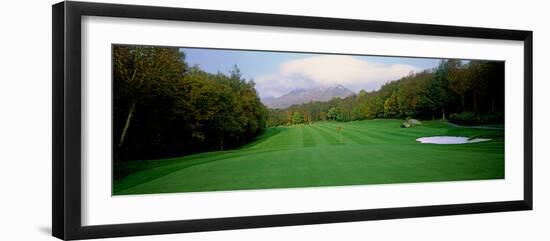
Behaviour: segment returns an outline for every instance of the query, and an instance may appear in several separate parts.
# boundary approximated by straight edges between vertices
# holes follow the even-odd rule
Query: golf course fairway
[[[410,128],[400,128],[401,120],[378,119],[352,122],[320,122],[290,126],[269,128],[252,143],[238,149],[203,153],[176,158],[153,160],[133,161],[113,164],[115,171],[126,174],[113,181],[113,195],[189,192],[330,186],[422,182],[497,179],[504,179],[504,131],[496,129],[469,128],[451,125],[442,121],[425,121],[422,125]],[[491,138],[485,142],[449,145],[425,144],[416,141],[417,138],[431,136],[462,136],[472,138]]]

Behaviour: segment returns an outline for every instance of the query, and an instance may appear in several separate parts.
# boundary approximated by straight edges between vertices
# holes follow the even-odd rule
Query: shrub
[[[472,112],[463,112],[461,113],[454,113],[449,116],[449,120],[453,123],[461,125],[476,125],[487,124],[504,123],[504,113],[496,113],[484,114]]]
[[[476,113],[472,112],[464,112],[460,113],[454,113],[450,115],[449,116],[449,120],[454,123],[462,125],[475,125],[479,123],[478,116]]]
[[[504,123],[504,113],[490,113],[492,114],[487,114],[480,116],[480,122],[483,124],[489,124],[500,123]]]

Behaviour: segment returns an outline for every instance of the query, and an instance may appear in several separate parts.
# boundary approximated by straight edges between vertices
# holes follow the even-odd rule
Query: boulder
[[[418,120],[414,119],[409,119],[408,121],[412,124],[410,125],[417,126],[415,125],[419,125],[423,124]]]
[[[423,124],[418,120],[414,119],[406,119],[401,125],[401,127],[406,128],[414,127],[415,126]]]

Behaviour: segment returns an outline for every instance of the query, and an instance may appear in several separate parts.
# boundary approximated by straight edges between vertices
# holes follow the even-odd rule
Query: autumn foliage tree
[[[174,96],[175,86],[183,75],[187,67],[183,60],[184,58],[183,53],[179,52],[177,48],[163,48],[139,46],[117,46],[113,48],[113,71],[116,107],[115,112],[122,115],[116,117],[123,120],[123,126],[119,136],[117,144],[119,147],[123,145],[126,139],[130,127],[133,121],[137,106],[145,104],[153,98],[170,98]]]
[[[144,159],[153,159],[185,155],[208,150],[222,150],[242,145],[252,140],[265,129],[268,115],[267,108],[260,102],[252,80],[245,80],[236,66],[230,73],[208,73],[197,67],[189,67],[185,61],[185,54],[177,48],[134,46],[113,46],[113,144],[115,161],[122,161]]]

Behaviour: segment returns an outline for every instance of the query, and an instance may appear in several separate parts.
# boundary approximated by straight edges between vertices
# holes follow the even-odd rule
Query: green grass
[[[444,122],[428,121],[414,128],[400,128],[401,120],[370,120],[343,123],[335,122],[322,122],[309,125],[300,125],[270,128],[254,142],[235,150],[202,153],[178,158],[138,161],[115,164],[115,172],[131,173],[114,181],[113,195],[234,190],[330,186],[467,180],[500,179],[504,178],[504,131],[498,130],[466,128],[451,126]],[[417,142],[415,138],[438,135],[476,137],[487,137],[493,139],[489,142],[455,145],[446,145],[424,144]],[[343,127],[340,135],[336,130],[337,126]]]

